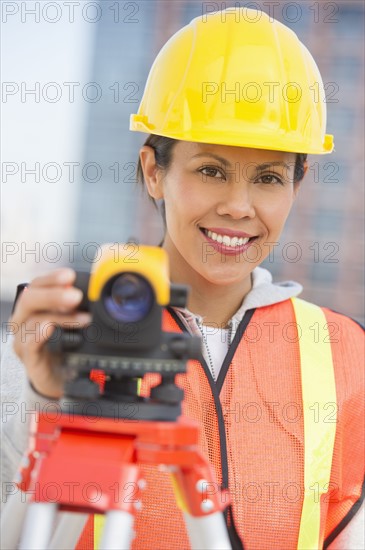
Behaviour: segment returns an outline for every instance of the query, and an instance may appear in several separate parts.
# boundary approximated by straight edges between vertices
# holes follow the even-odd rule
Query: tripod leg
[[[204,517],[194,517],[187,513],[184,513],[185,522],[189,535],[192,550],[199,550],[203,549],[212,550],[231,550],[231,545],[224,520],[223,514],[220,512],[216,512]]]
[[[25,524],[19,548],[19,550],[48,550],[49,542],[54,525],[54,522],[57,510],[57,504],[48,502],[33,502],[29,505],[26,517]]]
[[[134,535],[133,526],[134,516],[125,511],[111,510],[106,515],[106,520],[100,545],[100,550],[129,550]]]
[[[21,534],[28,506],[27,497],[26,493],[19,490],[16,493],[11,495],[2,512],[1,525],[1,542],[0,547],[9,550],[15,550],[18,546],[19,541]]]
[[[88,514],[74,513],[62,512],[58,523],[47,550],[73,550],[76,546],[83,529],[88,518]]]

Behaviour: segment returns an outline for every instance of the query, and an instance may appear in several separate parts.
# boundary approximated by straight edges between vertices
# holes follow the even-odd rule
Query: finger
[[[57,314],[51,315],[47,314],[41,315],[36,315],[21,325],[14,327],[14,348],[17,354],[21,357],[28,352],[32,353],[39,352],[40,348],[51,338],[57,326],[64,328],[81,329],[91,323],[91,314],[79,312],[72,315],[65,315]]]
[[[29,287],[20,297],[16,305],[11,321],[20,324],[24,322],[30,317],[37,313],[49,311],[51,312],[64,313],[70,312],[78,306],[82,299],[83,295],[82,291],[74,287],[62,288],[58,287],[52,288],[46,287],[40,288]]]
[[[71,285],[75,282],[76,278],[76,274],[74,270],[70,268],[60,268],[49,273],[45,275],[37,277],[31,282],[28,288],[46,287],[47,286]]]

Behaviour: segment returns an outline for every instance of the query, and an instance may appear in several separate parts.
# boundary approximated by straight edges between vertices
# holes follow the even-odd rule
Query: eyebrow
[[[203,153],[199,153],[193,156],[193,159],[201,157],[209,157],[213,158],[221,163],[225,167],[231,168],[232,166],[230,162],[225,158],[210,152]],[[291,167],[288,164],[282,161],[271,161],[273,162],[268,162],[256,165],[255,167],[257,171],[262,171],[274,166],[281,166],[287,169]]]
[[[272,161],[274,162],[263,163],[256,166],[257,170],[265,170],[271,167],[276,166],[281,166],[287,169],[290,168],[290,165],[282,161]]]
[[[220,156],[213,153],[205,152],[207,153],[199,153],[195,155],[192,157],[193,159],[201,157],[211,157],[215,159],[220,162],[223,166],[227,167],[231,167],[232,166],[230,162],[226,159]]]

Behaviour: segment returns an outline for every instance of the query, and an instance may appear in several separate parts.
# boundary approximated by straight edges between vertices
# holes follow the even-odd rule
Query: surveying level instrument
[[[99,547],[103,550],[130,548],[133,537],[133,522],[145,484],[140,465],[162,466],[170,472],[178,505],[182,509],[193,550],[231,549],[230,540],[222,512],[229,503],[225,490],[208,496],[207,486],[217,486],[213,470],[198,448],[199,430],[195,421],[180,416],[183,391],[175,384],[175,375],[186,373],[187,360],[201,358],[200,339],[186,334],[162,331],[163,309],[169,306],[186,307],[187,287],[169,284],[167,252],[157,247],[140,246],[130,242],[125,244],[103,246],[90,274],[78,273],[75,285],[83,290],[84,298],[80,308],[91,312],[92,324],[82,329],[57,328],[47,344],[53,356],[55,367],[61,370],[64,380],[64,395],[60,402],[61,412],[34,415],[28,451],[22,462],[17,479],[19,489],[28,495],[24,503],[20,491],[9,499],[2,516],[3,549],[42,550],[75,548],[89,514],[105,514],[105,523]],[[161,382],[150,390],[150,397],[139,396],[140,381],[148,373],[158,374]],[[116,481],[121,488],[133,482],[135,499],[116,499],[112,488]],[[92,480],[100,490],[100,497],[92,501],[85,496],[83,489]],[[44,488],[56,482],[59,489],[56,499]],[[94,421],[90,422],[90,410],[96,410]],[[70,500],[70,483],[74,489]],[[94,336],[90,338],[90,328],[94,330]],[[87,419],[82,412],[88,410]]]

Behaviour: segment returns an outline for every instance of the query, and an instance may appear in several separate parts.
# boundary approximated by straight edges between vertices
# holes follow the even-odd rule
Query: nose
[[[256,214],[253,202],[253,194],[248,182],[233,182],[222,190],[222,194],[217,205],[217,213],[222,216],[228,216],[234,219],[241,219],[246,217],[250,218],[254,218]]]

